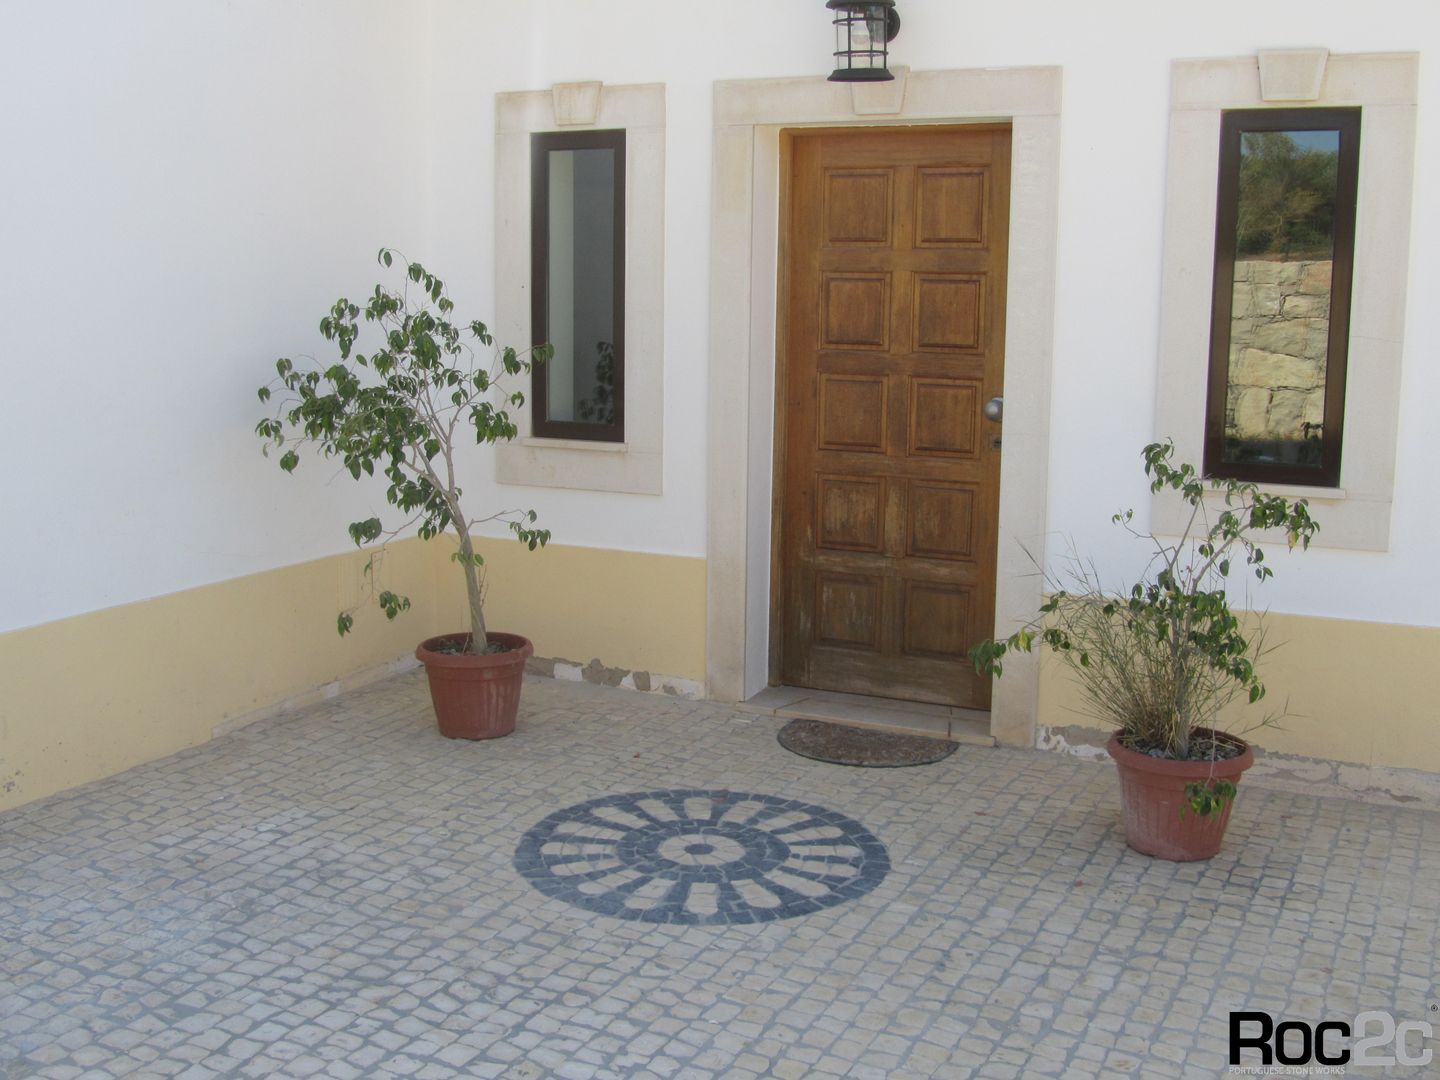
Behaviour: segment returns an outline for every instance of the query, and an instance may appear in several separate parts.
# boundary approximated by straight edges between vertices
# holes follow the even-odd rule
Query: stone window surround
[[[1042,602],[1041,585],[1021,545],[1044,543],[1057,240],[1061,70],[1054,67],[911,72],[897,67],[895,83],[838,85],[820,77],[716,82],[714,98],[714,155],[708,400],[707,695],[715,700],[739,701],[763,689],[769,678],[774,386],[776,370],[780,131],[792,127],[1010,121],[1013,127],[1010,258],[1008,271],[1006,369],[1006,451],[1002,459],[996,602],[996,630],[1025,623]],[[994,685],[991,732],[1002,745],[1034,746],[1037,727],[1040,670],[1034,655],[1007,659],[1006,676]]]
[[[663,84],[602,86],[598,83],[560,84],[550,90],[496,94],[496,338],[503,341],[531,341],[531,250],[530,173],[532,132],[623,128],[626,132],[625,368],[624,389],[625,441],[621,443],[534,437],[529,399],[516,413],[522,436],[512,443],[496,445],[496,476],[499,483],[657,495],[663,492],[663,452],[665,89]]]
[[[1264,484],[1265,490],[1308,498],[1322,527],[1316,546],[1384,552],[1389,544],[1409,253],[1418,73],[1418,53],[1330,54],[1323,50],[1281,50],[1249,57],[1183,60],[1173,62],[1165,219],[1156,436],[1175,440],[1177,459],[1198,464],[1202,457],[1208,370],[1221,115],[1224,110],[1303,105],[1363,107],[1341,480],[1338,489]],[[1308,62],[1316,74],[1281,92],[1315,97],[1279,97],[1261,87],[1278,63]],[[1187,515],[1179,499],[1163,494],[1152,497],[1152,525],[1158,533],[1182,532]]]

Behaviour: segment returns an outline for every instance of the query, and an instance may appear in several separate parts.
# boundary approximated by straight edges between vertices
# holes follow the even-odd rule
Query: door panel
[[[984,347],[983,320],[984,300],[984,279],[982,275],[922,274],[915,277],[914,323],[912,333],[915,351],[979,353]]]
[[[886,377],[871,375],[822,374],[818,377],[820,418],[819,449],[823,450],[886,453],[887,401],[888,385]]]
[[[907,456],[914,458],[947,458],[980,461],[982,449],[980,409],[984,401],[985,385],[982,379],[911,379],[906,380],[909,387],[910,410],[907,418],[908,436]]]
[[[989,706],[989,680],[976,678],[964,657],[968,646],[992,633],[999,494],[999,427],[981,417],[985,401],[1002,393],[1010,144],[1008,126],[792,132],[782,280],[785,364],[781,387],[779,603],[781,678],[791,684],[981,708]]]

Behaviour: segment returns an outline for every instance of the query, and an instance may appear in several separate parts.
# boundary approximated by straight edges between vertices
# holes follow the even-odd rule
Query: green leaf
[[[392,621],[402,612],[409,609],[411,604],[408,598],[387,590],[380,593],[377,599],[388,620]]]
[[[381,536],[383,529],[382,523],[378,517],[373,517],[363,521],[351,523],[348,527],[349,534],[357,547],[377,539]]]

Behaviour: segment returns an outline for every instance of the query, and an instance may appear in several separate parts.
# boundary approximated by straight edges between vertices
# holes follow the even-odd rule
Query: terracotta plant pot
[[[454,654],[437,651],[443,644],[468,642],[469,633],[450,634],[427,639],[416,649],[416,656],[425,666],[440,733],[448,738],[476,740],[502,737],[514,731],[526,661],[533,653],[533,643],[519,635],[492,632],[487,635],[490,642],[507,646],[508,651],[481,655]]]
[[[1219,851],[1233,804],[1228,802],[1220,813],[1201,818],[1189,807],[1185,789],[1190,782],[1225,779],[1238,786],[1241,774],[1254,763],[1253,751],[1243,740],[1221,733],[1218,737],[1243,747],[1242,754],[1220,761],[1181,761],[1155,758],[1128,749],[1121,744],[1118,734],[1112,735],[1106,747],[1118,768],[1126,841],[1133,850],[1170,861],[1207,860]],[[1196,729],[1197,733],[1211,733],[1206,729]]]

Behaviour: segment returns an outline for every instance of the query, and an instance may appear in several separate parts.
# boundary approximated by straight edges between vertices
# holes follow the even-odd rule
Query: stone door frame
[[[782,127],[1010,122],[1013,132],[1010,256],[1008,273],[1005,444],[1002,466],[996,606],[996,630],[1008,632],[1035,615],[1043,585],[1024,550],[1044,551],[1055,293],[1061,79],[1058,66],[911,73],[901,67],[894,83],[845,85],[819,77],[726,81],[715,84],[707,463],[708,497],[706,695],[713,700],[739,702],[768,684],[772,516],[773,424],[776,355],[781,131]],[[992,734],[1004,745],[1034,746],[1037,724],[1039,672],[1037,657],[1007,658],[1006,675],[995,684],[991,715]]]

